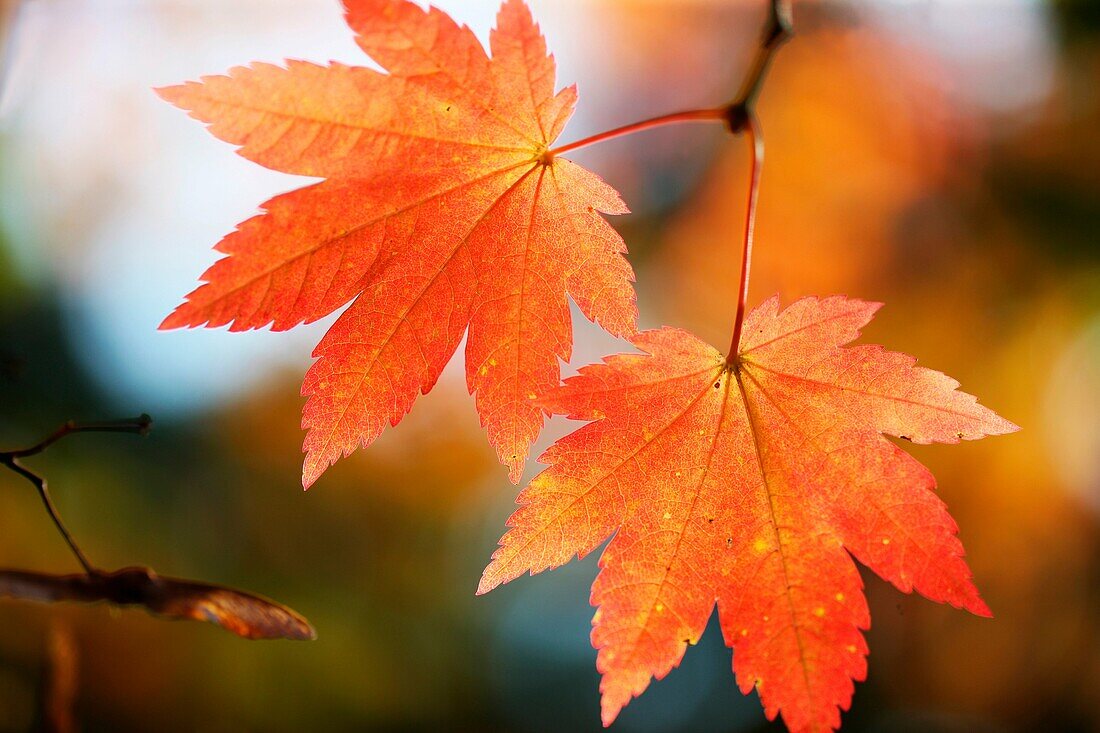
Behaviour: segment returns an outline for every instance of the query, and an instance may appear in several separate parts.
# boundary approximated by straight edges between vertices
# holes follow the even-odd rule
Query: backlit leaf
[[[899,588],[985,616],[991,615],[972,582],[954,521],[935,494],[932,474],[884,435],[925,443],[949,443],[1017,430],[939,372],[916,366],[914,358],[869,344],[844,347],[873,316],[879,305],[834,297],[800,299],[782,312],[775,297],[748,314],[735,363],[687,332],[669,328],[639,333],[632,342],[646,354],[614,356],[584,369],[542,400],[553,412],[592,422],[557,442],[539,459],[550,465],[519,496],[520,505],[482,578],[479,594],[521,575],[553,568],[593,551],[610,536],[591,595],[597,610],[591,639],[598,653],[604,723],[610,725],[624,705],[680,663],[687,645],[697,642],[716,604],[741,691],[757,689],[770,719],[780,712],[791,731],[833,730],[850,703],[854,680],[865,679],[867,646],[861,633],[871,623],[854,557]]]
[[[547,152],[571,115],[577,97],[574,87],[555,92],[555,64],[523,0],[508,0],[501,8],[490,40],[491,58],[471,31],[441,12],[401,0],[346,0],[347,20],[361,48],[386,70],[288,61],[286,67],[258,64],[159,91],[161,96],[207,124],[214,135],[238,146],[241,155],[266,167],[327,180],[274,198],[215,247],[225,255],[202,276],[204,283],[162,323],[163,328],[190,326],[287,329],[351,304],[321,341],[304,383],[305,485],[309,486],[336,460],[373,441],[387,425],[399,423],[418,395],[429,391],[467,332],[466,380],[492,445],[517,482],[531,443],[541,429],[544,414],[532,399],[559,382],[558,359],[570,358],[572,338],[567,292],[589,317],[617,336],[635,332],[636,306],[623,241],[600,215],[627,212],[618,194],[595,175]]]

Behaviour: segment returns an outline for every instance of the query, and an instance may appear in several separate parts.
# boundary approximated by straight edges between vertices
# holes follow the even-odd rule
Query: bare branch
[[[291,609],[266,598],[225,586],[159,576],[150,568],[134,567],[108,572],[97,568],[90,563],[64,524],[50,496],[45,478],[20,463],[19,459],[38,454],[70,434],[88,432],[134,433],[145,435],[153,423],[147,413],[138,417],[96,422],[69,421],[34,445],[27,448],[0,452],[0,464],[34,484],[53,522],[84,569],[83,574],[57,575],[9,569],[0,571],[0,596],[42,602],[76,601],[90,603],[105,602],[118,606],[140,606],[151,613],[173,619],[187,619],[214,623],[240,636],[251,639],[285,638],[303,640],[316,638],[315,631],[306,619]]]
[[[87,574],[93,574],[98,572],[84,554],[63,522],[50,496],[45,478],[18,463],[16,459],[3,459],[3,464],[11,470],[27,479],[36,489],[52,521]]]
[[[144,413],[138,417],[96,422],[82,422],[68,421],[52,433],[30,447],[9,451],[0,451],[0,463],[29,481],[36,489],[52,521],[85,571],[90,575],[98,572],[80,548],[62,520],[49,493],[47,483],[44,477],[21,464],[19,459],[39,454],[47,448],[70,434],[86,432],[119,432],[146,435],[153,424],[149,415]]]
[[[68,421],[33,446],[23,449],[6,452],[0,452],[0,460],[4,457],[21,458],[35,455],[42,452],[51,445],[70,434],[88,432],[110,432],[135,433],[143,436],[147,434],[152,426],[152,420],[149,415],[144,413],[138,417],[94,422],[82,422]]]
[[[766,74],[778,49],[794,35],[790,0],[770,0],[768,19],[758,49],[748,73],[736,98],[727,108],[727,122],[732,133],[744,132],[749,120],[754,114],[756,101],[761,91]]]

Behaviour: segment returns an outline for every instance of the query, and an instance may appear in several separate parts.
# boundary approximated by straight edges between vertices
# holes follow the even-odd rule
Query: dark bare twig
[[[137,417],[95,422],[84,422],[68,421],[48,436],[29,448],[6,452],[0,452],[0,456],[10,456],[16,458],[28,457],[40,453],[54,443],[70,434],[86,432],[110,432],[135,433],[143,436],[147,435],[152,426],[152,418],[147,414],[143,414]]]
[[[83,422],[68,421],[52,433],[28,448],[0,452],[0,464],[28,480],[36,489],[52,521],[87,574],[93,575],[99,572],[89,561],[63,522],[51,498],[45,478],[20,463],[19,459],[39,454],[54,443],[71,434],[86,432],[115,432],[147,434],[153,422],[149,415],[143,414],[135,418],[96,422]]]
[[[146,434],[152,425],[150,416],[144,414],[135,418],[96,422],[67,422],[37,443],[29,447],[0,453],[0,464],[28,480],[37,490],[54,524],[85,571],[81,574],[59,575],[0,568],[0,597],[45,602],[71,601],[91,603],[105,602],[118,606],[140,606],[151,613],[174,619],[187,619],[214,623],[237,635],[251,639],[286,638],[300,640],[315,639],[314,629],[304,617],[287,607],[257,595],[224,586],[160,576],[149,567],[132,567],[110,572],[97,568],[88,560],[64,524],[50,496],[45,478],[20,463],[20,459],[36,455],[70,434],[85,432],[101,432]]]
[[[766,73],[778,49],[793,36],[793,24],[790,0],[770,0],[768,19],[757,52],[737,96],[727,107],[727,121],[731,132],[738,133],[745,130],[751,117],[755,112],[754,107],[763,85]]]

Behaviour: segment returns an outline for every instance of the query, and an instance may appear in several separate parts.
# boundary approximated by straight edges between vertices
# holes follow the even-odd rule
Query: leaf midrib
[[[775,496],[768,482],[758,428],[743,381],[740,369],[733,369],[732,372],[739,389],[761,476],[762,486],[768,499],[769,521],[780,557],[786,596],[791,620],[791,626],[794,631],[799,653],[799,665],[801,669],[808,700],[813,701],[813,689],[810,681],[805,647],[791,592],[792,588],[788,566],[787,555],[784,549],[785,545],[780,534],[776,513]]]

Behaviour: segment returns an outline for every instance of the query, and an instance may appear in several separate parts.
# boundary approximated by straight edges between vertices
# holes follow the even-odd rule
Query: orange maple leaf
[[[543,411],[532,399],[560,382],[558,358],[568,360],[573,345],[567,291],[586,315],[617,336],[635,333],[636,305],[623,241],[600,215],[628,211],[617,193],[593,173],[548,152],[572,113],[577,94],[574,86],[555,93],[555,62],[522,0],[504,2],[491,35],[491,59],[468,27],[458,25],[445,13],[400,0],[346,0],[346,17],[360,47],[387,71],[288,60],[286,68],[261,63],[158,91],[161,96],[207,124],[214,135],[237,146],[244,157],[275,170],[328,179],[267,201],[262,214],[246,221],[215,246],[226,255],[203,274],[204,283],[162,323],[162,328],[203,325],[241,330],[267,326],[279,331],[314,321],[353,301],[317,346],[303,386],[305,442],[304,486],[310,486],[334,461],[375,440],[387,423],[397,425],[419,394],[429,392],[468,329],[466,379],[491,443],[517,483],[531,442],[542,428]]]
[[[545,406],[572,419],[595,421],[557,442],[539,459],[550,465],[519,495],[520,506],[483,576],[479,594],[526,572],[537,573],[593,551],[612,534],[593,587],[593,645],[597,648],[605,726],[656,677],[663,678],[699,638],[716,603],[726,643],[734,648],[733,668],[744,694],[756,687],[769,718],[780,712],[792,732],[838,728],[841,710],[849,708],[854,681],[865,678],[867,646],[860,631],[871,623],[861,580],[850,554],[899,588],[985,616],[991,615],[971,580],[955,524],[935,494],[932,474],[882,434],[922,443],[951,443],[1019,429],[956,389],[958,383],[941,373],[915,366],[914,358],[869,344],[843,348],[871,318],[880,305],[835,297],[802,299],[781,312],[775,297],[753,311],[745,321],[735,366],[690,333],[669,328],[639,333],[632,342],[650,355],[618,355],[584,369],[542,400]]]

